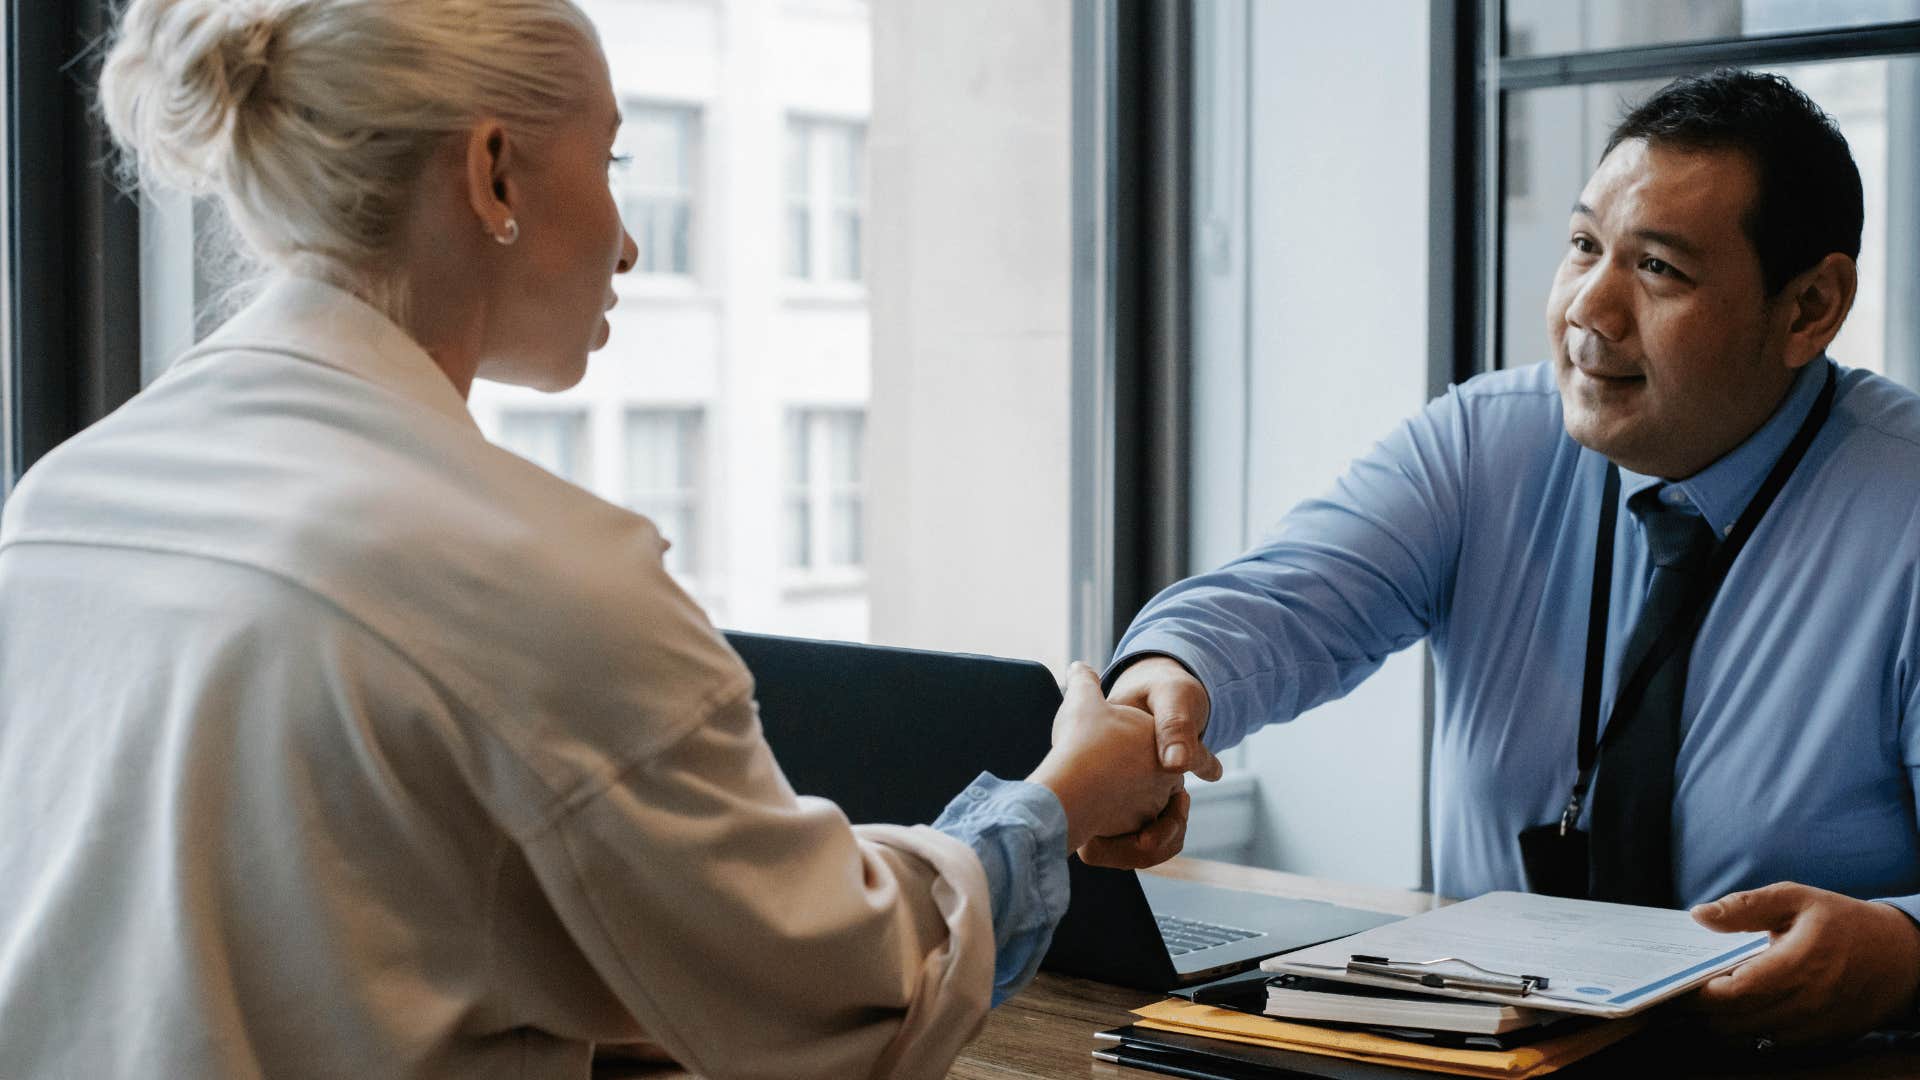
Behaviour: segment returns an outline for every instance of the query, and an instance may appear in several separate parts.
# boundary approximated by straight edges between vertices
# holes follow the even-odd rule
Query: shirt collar
[[[238,350],[275,352],[322,364],[360,378],[477,430],[467,405],[447,375],[417,343],[384,314],[348,292],[313,278],[282,274],[272,279],[251,303],[180,360],[178,366],[213,353]]]
[[[1703,516],[1718,536],[1725,537],[1739,518],[1812,409],[1831,362],[1823,355],[1817,361],[1805,364],[1797,374],[1787,394],[1771,418],[1740,445],[1691,477],[1671,482],[1621,469],[1622,495],[1628,499],[1649,488],[1668,482]]]

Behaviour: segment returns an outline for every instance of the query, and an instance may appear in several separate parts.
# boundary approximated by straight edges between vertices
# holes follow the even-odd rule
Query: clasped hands
[[[1155,865],[1178,854],[1184,843],[1191,800],[1183,785],[1187,771],[1211,781],[1222,775],[1218,760],[1200,745],[1198,736],[1206,721],[1208,701],[1203,687],[1177,663],[1164,657],[1149,657],[1133,663],[1120,675],[1109,698],[1102,694],[1098,677],[1090,667],[1076,663],[1069,672],[1064,700],[1053,725],[1053,750],[1029,779],[1053,789],[1067,814],[1069,843],[1088,864],[1133,869]]]

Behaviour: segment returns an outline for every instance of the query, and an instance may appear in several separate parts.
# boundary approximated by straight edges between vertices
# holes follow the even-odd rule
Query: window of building
[[[687,276],[693,272],[696,158],[698,153],[699,115],[694,109],[628,102],[623,109],[623,125],[614,151],[622,160],[613,168],[613,183],[624,220],[638,247],[637,274]]]
[[[787,423],[786,566],[797,571],[852,570],[865,564],[863,542],[865,413],[847,408],[818,409],[810,408],[791,411]]]
[[[584,411],[542,409],[538,410],[509,410],[501,412],[495,442],[567,481],[584,486],[591,484],[588,415]]]
[[[865,125],[795,117],[788,120],[786,152],[786,194],[787,274],[796,279],[858,283],[864,277],[862,250],[865,208]]]
[[[625,428],[625,506],[649,518],[671,545],[664,559],[669,571],[684,579],[700,574],[700,525],[704,464],[704,413],[697,409],[635,408],[627,412]]]
[[[1757,0],[1670,4],[1660,0],[1626,0],[1578,6],[1515,0],[1504,7],[1507,57],[1500,66],[1504,153],[1493,165],[1501,180],[1492,286],[1498,322],[1490,363],[1499,367],[1524,365],[1547,357],[1542,312],[1566,239],[1567,205],[1596,166],[1607,133],[1627,109],[1685,71],[1735,65],[1784,75],[1832,116],[1845,136],[1862,178],[1865,214],[1856,303],[1828,353],[1841,364],[1876,371],[1920,389],[1920,239],[1920,97],[1920,61],[1910,41],[1862,24],[1920,16],[1920,1],[1845,0],[1820,6]],[[1822,38],[1849,26],[1848,51],[1821,58]],[[1695,60],[1684,52],[1702,39],[1714,41],[1715,55]],[[1864,48],[1887,55],[1849,59]]]

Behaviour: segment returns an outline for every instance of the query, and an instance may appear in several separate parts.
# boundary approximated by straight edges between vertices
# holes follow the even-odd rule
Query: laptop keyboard
[[[1263,932],[1186,919],[1163,913],[1156,913],[1156,921],[1170,954],[1177,957],[1192,952],[1260,936]]]

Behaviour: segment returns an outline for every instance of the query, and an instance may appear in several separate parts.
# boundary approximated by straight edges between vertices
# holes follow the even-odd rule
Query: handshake
[[[1207,721],[1209,701],[1203,686],[1180,664],[1163,656],[1148,656],[1129,665],[1117,679],[1110,699],[1103,695],[1097,674],[1084,663],[1075,663],[1069,671],[1063,703],[1054,720],[1051,752],[1027,779],[1051,789],[1067,814],[1069,845],[1089,864],[1133,869],[1155,865],[1179,853],[1184,843],[1190,799],[1183,787],[1187,771],[1211,781],[1221,775],[1220,763],[1198,741]]]

